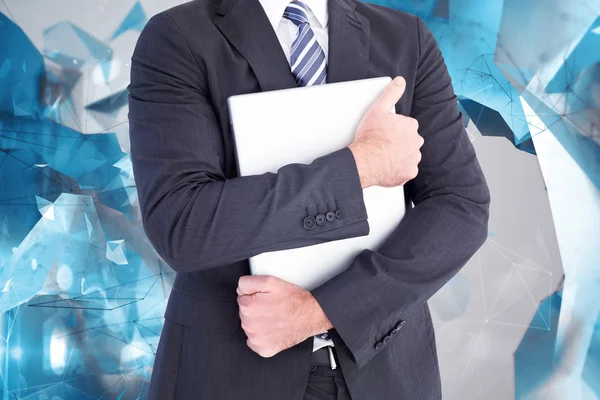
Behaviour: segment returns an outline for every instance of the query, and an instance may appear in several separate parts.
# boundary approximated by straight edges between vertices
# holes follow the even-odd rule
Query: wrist
[[[308,293],[307,300],[307,311],[310,318],[308,337],[325,332],[334,327],[328,318],[319,304],[309,291]]]
[[[364,189],[374,184],[372,181],[372,175],[370,171],[369,164],[362,148],[359,144],[353,143],[348,147],[353,155],[360,180],[361,186]]]

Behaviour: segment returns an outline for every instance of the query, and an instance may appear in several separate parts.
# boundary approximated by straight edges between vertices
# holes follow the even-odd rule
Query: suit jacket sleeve
[[[308,165],[294,164],[283,167],[276,173],[228,179],[223,173],[225,158],[222,134],[207,85],[206,70],[201,59],[192,53],[174,20],[163,12],[150,20],[141,34],[132,57],[129,109],[131,156],[145,232],[157,251],[174,270],[181,272],[202,270],[243,260],[260,253],[367,234],[369,229],[356,165],[351,152],[345,148],[320,158]],[[323,211],[323,206],[329,211],[341,210],[344,217],[309,230],[304,227],[303,219]]]
[[[486,239],[490,198],[486,183],[457,107],[457,102],[443,58],[435,40],[420,18],[417,22],[420,52],[411,116],[418,120],[420,133],[424,138],[419,175],[404,186],[415,206],[407,214],[394,232],[377,251],[365,250],[354,260],[348,269],[314,290],[313,294],[331,321],[338,335],[337,340],[349,348],[359,368],[363,366],[396,335],[401,335],[403,323],[415,308],[421,306],[465,264]]]

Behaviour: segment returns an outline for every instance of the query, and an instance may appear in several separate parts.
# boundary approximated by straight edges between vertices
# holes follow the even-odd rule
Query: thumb
[[[406,86],[406,82],[404,78],[400,76],[397,76],[387,85],[383,92],[372,106],[371,109],[378,113],[384,113],[386,114],[391,113],[395,105],[400,99],[404,93]]]
[[[272,276],[266,275],[256,275],[254,276],[249,275],[245,276],[241,276],[238,282],[237,293],[240,296],[253,294],[258,293],[264,293],[273,292],[274,280],[277,279]]]

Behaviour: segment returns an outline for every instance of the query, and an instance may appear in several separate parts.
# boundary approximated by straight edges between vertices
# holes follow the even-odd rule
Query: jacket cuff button
[[[336,217],[336,214],[334,212],[330,211],[326,213],[326,219],[328,222],[332,222],[335,221]]]
[[[338,209],[335,213],[336,218],[338,219],[342,219],[344,216],[344,215],[343,211],[339,210]]]
[[[305,218],[303,222],[303,227],[308,230],[312,229],[315,227],[316,223],[315,218],[311,217],[313,216],[309,216]]]
[[[326,223],[326,219],[325,215],[322,214],[318,214],[315,218],[316,220],[316,224],[320,226],[324,225]]]
[[[378,342],[375,347],[376,350],[382,349],[381,348],[383,345],[383,343],[379,342]]]

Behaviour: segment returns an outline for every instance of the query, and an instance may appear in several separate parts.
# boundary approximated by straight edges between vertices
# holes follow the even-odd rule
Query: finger
[[[237,297],[237,302],[239,307],[242,308],[250,306],[253,300],[253,296],[251,295],[241,295]]]
[[[237,295],[246,295],[258,293],[268,293],[272,291],[274,277],[267,275],[259,275],[251,276],[241,276],[238,282]]]
[[[404,78],[400,76],[398,76],[391,81],[386,87],[383,92],[372,106],[372,109],[377,112],[384,113],[388,114],[391,113],[397,103],[405,92],[406,82]]]

